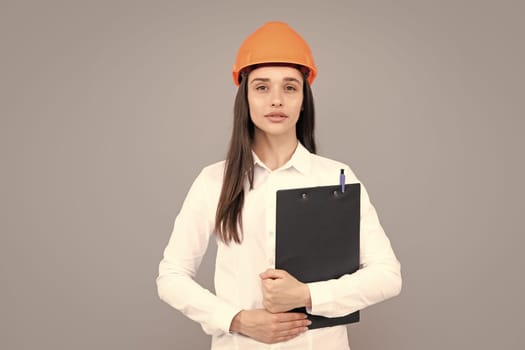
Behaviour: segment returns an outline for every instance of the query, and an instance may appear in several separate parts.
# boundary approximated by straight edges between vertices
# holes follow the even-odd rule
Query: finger
[[[272,342],[279,342],[288,340],[293,338],[308,330],[307,325],[311,324],[311,321],[304,319],[305,320],[296,321],[285,323],[279,323],[275,324],[275,327],[273,331]]]
[[[283,278],[283,270],[269,269],[266,270],[266,271],[260,274],[260,278],[264,280],[268,279]]]
[[[262,279],[262,283],[263,287],[268,287],[274,283],[275,281],[274,279],[270,278],[265,278],[267,279]]]
[[[278,282],[280,280],[272,279],[268,279],[262,280],[262,289],[264,296],[268,297],[269,296],[275,293],[279,293],[280,288]]]
[[[289,330],[294,329],[307,327],[313,323],[310,320],[306,319],[303,320],[299,320],[280,323],[279,322],[278,326],[280,330]]]
[[[297,327],[285,330],[279,331],[278,330],[275,334],[276,337],[285,337],[296,336],[308,330],[308,328],[303,326],[299,327]]]
[[[278,313],[274,314],[274,318],[275,317],[277,322],[287,322],[299,320],[303,320],[307,318],[307,315],[303,313],[288,312],[286,313]]]
[[[262,276],[272,270],[274,270],[269,268],[267,269],[263,272],[258,275],[262,278]]]

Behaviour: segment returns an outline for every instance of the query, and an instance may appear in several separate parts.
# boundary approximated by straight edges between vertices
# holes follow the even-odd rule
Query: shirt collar
[[[308,175],[310,170],[311,164],[311,154],[299,141],[297,146],[289,161],[279,168],[278,170],[286,169],[292,167],[304,174]],[[258,165],[263,168],[269,170],[267,166],[262,162],[252,149],[252,153],[254,161],[254,165]]]

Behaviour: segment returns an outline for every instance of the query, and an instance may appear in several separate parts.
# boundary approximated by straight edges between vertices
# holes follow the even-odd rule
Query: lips
[[[264,116],[268,119],[273,122],[280,122],[284,120],[289,117],[285,114],[280,112],[274,112],[267,114]]]

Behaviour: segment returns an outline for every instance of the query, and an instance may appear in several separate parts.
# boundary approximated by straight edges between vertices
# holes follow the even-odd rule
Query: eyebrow
[[[298,79],[291,77],[286,77],[282,79],[286,82],[295,82],[299,84],[300,84],[300,81]],[[255,78],[249,83],[252,84],[257,81],[264,82],[270,82],[270,79],[268,78]]]

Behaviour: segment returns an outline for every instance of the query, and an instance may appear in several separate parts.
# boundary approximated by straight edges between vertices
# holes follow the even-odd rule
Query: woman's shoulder
[[[225,163],[225,159],[220,161],[216,162],[203,167],[201,173],[202,173],[208,176],[212,176],[214,177],[219,175],[222,176],[224,172]]]
[[[206,166],[202,168],[198,177],[201,181],[205,181],[209,184],[217,184],[222,185],[222,182],[224,174],[225,161],[223,160]]]

